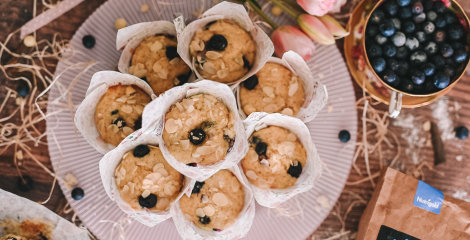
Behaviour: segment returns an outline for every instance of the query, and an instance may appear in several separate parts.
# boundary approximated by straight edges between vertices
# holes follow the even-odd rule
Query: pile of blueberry
[[[445,88],[461,74],[467,62],[468,54],[467,33],[455,12],[445,6],[443,2],[439,0],[387,0],[372,13],[366,28],[366,49],[369,60],[376,73],[389,85],[402,91],[415,94],[429,94]]]

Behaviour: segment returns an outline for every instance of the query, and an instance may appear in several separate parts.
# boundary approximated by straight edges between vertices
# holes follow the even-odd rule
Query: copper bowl
[[[417,94],[405,92],[394,87],[385,82],[375,71],[372,67],[367,54],[365,41],[367,28],[369,21],[373,12],[386,1],[393,1],[391,0],[378,0],[374,5],[367,15],[364,27],[362,41],[362,48],[364,52],[366,64],[372,71],[372,72],[379,81],[390,90],[392,91],[392,98],[396,99],[390,99],[390,116],[395,118],[398,114],[401,108],[401,101],[402,95],[421,98],[426,98],[433,97],[433,101],[443,96],[451,90],[461,79],[464,74],[466,69],[470,63],[470,45],[468,40],[470,39],[470,21],[462,6],[455,0],[450,0],[450,7],[456,14],[459,20],[464,20],[465,24],[464,26],[465,34],[467,38],[467,50],[468,56],[465,64],[462,64],[463,68],[456,69],[461,71],[457,76],[457,78],[452,79],[451,83],[445,88],[435,92],[424,94]],[[394,109],[395,113],[392,113]]]

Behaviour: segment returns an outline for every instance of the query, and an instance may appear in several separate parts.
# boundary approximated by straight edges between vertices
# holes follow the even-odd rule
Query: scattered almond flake
[[[437,120],[437,124],[439,128],[441,131],[441,137],[443,141],[451,139],[454,137],[454,133],[453,124],[452,120],[450,118],[448,109],[449,107],[449,101],[447,97],[443,97],[440,99],[432,104],[432,116]]]
[[[133,109],[130,105],[124,105],[121,107],[121,111],[128,114],[132,113]]]
[[[326,196],[322,195],[320,196],[318,196],[316,200],[319,205],[323,208],[329,208],[330,206],[329,200]]]
[[[125,159],[129,154],[129,152],[127,152],[123,155],[123,159]]]
[[[163,168],[164,168],[164,164],[162,163],[158,163],[153,167],[152,171],[153,169],[153,172],[156,172],[158,169]]]
[[[189,149],[191,146],[189,140],[180,140],[180,143],[184,150],[185,149]]]
[[[221,206],[226,206],[229,202],[229,201],[226,196],[225,194],[218,192],[217,193],[216,192],[212,198],[212,200],[216,205]]]
[[[269,166],[269,161],[265,160],[267,159],[262,159],[260,162],[261,165],[265,166]]]
[[[150,191],[148,190],[144,190],[144,192],[140,195],[144,198],[146,198],[150,195]]]
[[[328,103],[328,113],[332,112],[333,110],[333,105],[330,103]]]
[[[216,74],[217,72],[217,71],[213,63],[211,62],[206,62],[203,66],[203,68],[202,69],[209,74]]]
[[[65,185],[67,189],[71,190],[74,186],[78,184],[78,180],[77,179],[72,173],[67,173],[64,178]]]
[[[452,197],[463,200],[469,202],[470,202],[470,196],[466,191],[462,190],[457,190],[452,196]]]
[[[221,62],[221,69],[225,69],[226,67],[225,63],[223,62]]]
[[[129,191],[129,189],[128,185],[124,185],[122,189],[123,192],[125,192]]]
[[[218,70],[217,73],[217,77],[222,78],[228,77],[227,76],[229,72],[229,70],[227,69],[220,69],[222,70]]]
[[[213,187],[209,189],[211,192],[217,192],[220,190],[218,188],[214,187]]]
[[[209,206],[204,207],[203,212],[204,210],[205,215],[210,217],[214,215],[215,211],[214,207],[211,205],[207,205]]]
[[[131,86],[127,86],[125,89],[125,94],[130,96],[136,93],[136,90]]]
[[[21,105],[22,103],[23,101],[24,103],[24,99],[21,97],[17,97],[15,101],[16,105]]]
[[[134,110],[135,110],[137,114],[141,115],[143,111],[144,107],[141,105],[136,105],[134,106]]]
[[[145,13],[146,12],[149,10],[149,5],[147,4],[143,4],[141,7],[141,12]]]
[[[287,136],[286,140],[291,141],[293,142],[297,140],[297,138],[295,134],[291,133],[290,132]]]
[[[194,106],[193,107],[192,105],[187,108],[188,113],[190,113],[195,109]]]
[[[153,183],[153,181],[149,179],[145,178],[144,180],[143,178],[142,185],[147,186],[154,184]],[[146,188],[148,187],[143,187]]]
[[[421,161],[420,154],[421,149],[424,147],[427,139],[427,133],[421,130],[418,126],[422,124],[415,120],[414,116],[410,114],[401,113],[398,118],[392,120],[393,127],[394,126],[402,128],[401,138],[405,140],[408,146],[405,149],[405,154],[411,158],[414,164],[418,164]]]
[[[172,183],[166,183],[164,186],[164,192],[165,194],[170,196],[174,194],[177,189],[176,188]]]
[[[126,102],[129,104],[135,104],[136,102],[136,100],[134,99],[130,99]]]
[[[112,124],[111,126],[113,134],[114,133],[120,132],[119,131],[119,127],[116,125]],[[118,124],[120,123],[119,121]]]
[[[184,111],[184,109],[182,105],[178,102],[175,104],[177,108],[181,111]]]
[[[265,97],[264,99],[263,97],[263,102],[269,103],[267,102],[272,102],[273,98],[269,97]]]
[[[36,40],[34,36],[33,35],[29,35],[25,37],[23,41],[24,45],[27,47],[34,47],[36,44]]]
[[[155,171],[159,173],[163,176],[168,176],[168,172],[164,169],[166,168],[160,168]]]
[[[456,155],[456,160],[460,162],[463,160],[463,156],[462,155],[458,155],[457,157]]]
[[[288,93],[288,96],[292,97],[297,91],[299,86],[298,82],[296,82],[289,85]]]
[[[135,190],[135,183],[133,182],[129,182],[128,184],[130,191],[131,194],[133,194]]]
[[[263,92],[268,96],[268,97],[273,98],[275,97],[274,92],[274,88],[267,86],[266,87],[262,87]]]
[[[124,134],[127,135],[129,135],[135,131],[131,128],[126,126],[127,127],[125,127],[122,129]]]
[[[115,22],[115,28],[118,30],[127,26],[127,21],[123,18],[117,18]]]
[[[166,132],[172,134],[170,133],[175,133],[177,131],[178,127],[177,123],[175,119],[170,118],[170,119],[167,120],[165,124],[165,130]]]
[[[290,108],[285,108],[280,112],[285,115],[293,116],[294,113],[292,109]]]
[[[207,51],[205,55],[206,55],[206,57],[212,60],[215,60],[223,56],[222,55],[222,54],[218,52],[214,51]]]
[[[268,113],[272,113],[276,111],[277,107],[277,105],[275,104],[270,104],[266,106],[263,108],[264,111]]]
[[[204,42],[200,40],[195,40],[190,43],[190,50],[196,52],[204,50],[205,46]]]
[[[202,201],[202,203],[206,203],[210,200],[209,199],[206,195],[202,195],[201,199]]]
[[[250,171],[248,171],[245,173],[247,177],[251,179],[256,180],[258,177],[254,171],[248,170]]]
[[[162,68],[158,71],[156,71],[157,74],[159,78],[163,79],[167,79],[168,75],[168,70],[163,68]]]
[[[23,157],[23,153],[22,150],[18,150],[16,153],[16,159],[21,160],[22,160],[24,156]]]
[[[116,102],[125,103],[127,100],[127,96],[122,96],[118,98],[117,97]]]
[[[271,9],[271,12],[273,16],[280,16],[282,14],[283,10],[279,7],[275,5],[275,7],[274,5]]]
[[[151,52],[156,52],[161,49],[163,48],[163,44],[159,41],[155,41],[150,47]]]
[[[242,56],[241,56],[234,58],[234,61],[238,64],[242,66],[244,65],[244,62]]]
[[[205,215],[204,210],[201,208],[197,208],[196,211],[196,216],[200,217],[204,217]]]
[[[429,120],[427,121],[423,124],[423,131],[429,131],[431,128],[431,123]]]

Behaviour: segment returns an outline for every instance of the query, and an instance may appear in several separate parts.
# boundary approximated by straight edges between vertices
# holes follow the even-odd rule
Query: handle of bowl
[[[402,106],[402,97],[403,97],[402,93],[397,93],[399,92],[392,91],[392,94],[390,99],[389,110],[389,117],[392,118],[397,118],[400,113]]]

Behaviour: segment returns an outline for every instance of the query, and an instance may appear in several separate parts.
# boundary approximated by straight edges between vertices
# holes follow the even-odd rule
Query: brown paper
[[[414,237],[409,239],[438,240],[457,240],[470,239],[470,203],[460,200],[445,196],[439,214],[423,209],[414,205],[414,201],[418,185],[418,180],[388,167],[384,173],[374,192],[372,197],[361,219],[357,235],[357,239],[377,240],[388,239],[382,237],[378,238],[381,227],[384,226]]]

